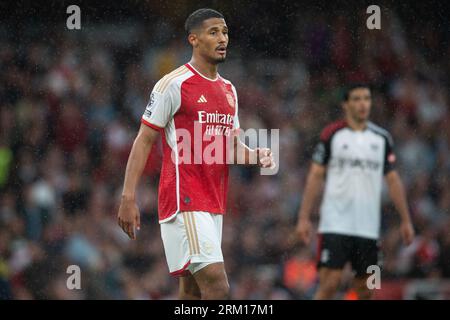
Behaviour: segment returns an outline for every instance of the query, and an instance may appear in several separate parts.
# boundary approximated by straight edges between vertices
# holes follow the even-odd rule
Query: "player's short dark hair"
[[[219,12],[215,10],[208,8],[202,8],[195,11],[189,15],[185,22],[185,29],[188,34],[194,29],[200,26],[203,22],[204,21],[211,18],[220,18],[224,19],[224,16]]]
[[[367,89],[370,91],[371,91],[371,87],[367,84],[361,83],[355,83],[347,86],[344,90],[342,100],[344,101],[348,101],[349,98],[352,91],[356,89],[360,89],[362,88]]]

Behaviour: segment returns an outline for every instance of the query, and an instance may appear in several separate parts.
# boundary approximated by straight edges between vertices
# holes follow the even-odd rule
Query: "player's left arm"
[[[232,135],[234,140],[233,144],[234,148],[234,164],[242,164],[247,165],[256,164],[263,168],[269,168],[273,169],[276,165],[272,152],[269,148],[258,148],[252,149],[250,148],[240,140],[238,135],[239,129],[233,129]]]
[[[276,164],[272,152],[269,148],[259,148],[251,149],[244,143],[239,139],[239,134],[240,126],[238,114],[238,98],[236,90],[232,84],[232,89],[235,99],[235,112],[232,131],[231,132],[231,137],[233,141],[230,145],[234,149],[230,150],[232,155],[234,164],[253,165],[258,165],[263,168],[268,168],[272,169],[276,167]]]
[[[406,197],[406,193],[403,184],[399,175],[396,170],[392,170],[386,174],[385,178],[388,186],[390,198],[391,198],[401,218],[401,225],[400,230],[405,244],[408,245],[413,241],[415,233],[411,220],[407,202]]]
[[[386,144],[384,169],[385,179],[389,190],[389,194],[401,218],[401,222],[400,231],[404,242],[407,246],[413,241],[415,234],[409,211],[405,189],[399,174],[395,168],[396,157],[393,151],[393,143],[391,138],[388,138]]]

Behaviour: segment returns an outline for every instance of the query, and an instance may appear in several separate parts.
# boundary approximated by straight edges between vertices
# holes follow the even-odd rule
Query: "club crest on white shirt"
[[[324,249],[321,254],[321,262],[323,263],[327,263],[329,259],[329,251],[328,249]]]

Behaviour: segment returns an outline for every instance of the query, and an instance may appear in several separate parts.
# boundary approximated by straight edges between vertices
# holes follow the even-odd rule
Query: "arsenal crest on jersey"
[[[235,103],[234,98],[232,95],[233,94],[227,93],[226,95],[228,102],[230,106],[230,107],[234,108],[235,107]]]

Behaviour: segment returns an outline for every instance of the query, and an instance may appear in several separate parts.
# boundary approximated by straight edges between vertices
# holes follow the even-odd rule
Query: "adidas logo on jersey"
[[[199,99],[198,98],[197,103],[206,103],[207,101],[205,97],[203,96],[205,95],[201,95]]]

